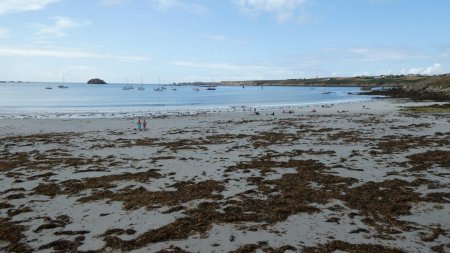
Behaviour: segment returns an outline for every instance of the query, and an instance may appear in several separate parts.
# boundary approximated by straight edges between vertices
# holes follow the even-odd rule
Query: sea
[[[167,85],[163,86],[154,84],[140,85],[133,85],[133,89],[124,90],[125,84],[94,85],[77,83],[65,83],[66,88],[58,88],[58,84],[38,83],[0,83],[0,118],[109,118],[133,116],[210,113],[253,110],[264,110],[301,107],[317,105],[347,103],[353,103],[372,99],[370,96],[354,95],[361,90],[357,87],[300,87],[278,86],[218,86],[213,90],[207,90],[207,87],[203,87],[188,85],[181,86]],[[161,91],[155,91],[156,88],[166,87]],[[45,89],[49,86],[53,89]]]

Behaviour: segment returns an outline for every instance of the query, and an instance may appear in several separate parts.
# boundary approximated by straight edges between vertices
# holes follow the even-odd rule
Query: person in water
[[[147,123],[145,119],[144,119],[142,124],[144,132],[146,129],[147,131]]]
[[[142,130],[142,126],[140,117],[138,117],[137,125],[135,126],[137,126],[137,130],[141,131]]]

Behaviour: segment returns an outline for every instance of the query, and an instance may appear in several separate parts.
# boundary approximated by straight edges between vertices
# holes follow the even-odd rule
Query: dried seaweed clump
[[[342,251],[350,253],[381,253],[379,252],[388,253],[404,253],[406,252],[396,248],[388,247],[382,245],[366,244],[352,244],[338,240],[334,240],[324,245],[316,247],[308,247],[303,249],[303,253],[331,253],[337,251]]]
[[[290,251],[297,252],[297,248],[294,247],[290,245],[285,245],[278,248],[276,248],[270,247],[266,241],[260,241],[262,242],[258,242],[258,244],[248,244],[240,246],[237,250],[232,251],[229,253],[253,253],[258,251],[256,250],[262,250],[263,252],[274,253],[282,253],[289,250]]]
[[[219,220],[223,215],[216,210],[221,207],[216,203],[207,203],[205,202],[200,204],[196,209],[187,211],[187,216],[176,220],[176,221],[157,229],[150,230],[140,235],[134,239],[126,241],[116,236],[107,236],[103,239],[106,243],[104,248],[121,249],[119,250],[128,251],[138,249],[144,247],[150,243],[154,243],[173,240],[178,240],[185,239],[192,235],[197,233],[205,235],[206,232],[211,229],[213,222]]]
[[[253,136],[250,139],[253,143],[254,148],[267,147],[271,145],[278,144],[290,143],[294,140],[296,139],[296,135],[294,134],[279,132],[263,132]]]
[[[65,240],[63,239],[54,241],[47,244],[43,245],[38,248],[40,250],[53,249],[55,253],[56,252],[78,252],[77,248],[82,245],[85,238],[84,236],[79,236],[72,240]]]
[[[131,189],[127,188],[122,190],[117,193],[113,193],[109,191],[103,191],[95,193],[91,196],[78,199],[82,202],[93,201],[103,199],[109,199],[115,201],[120,201],[124,203],[124,208],[127,210],[137,209],[141,207],[146,207],[149,209],[158,208],[162,205],[171,206],[175,206],[192,200],[201,199],[210,199],[219,200],[224,197],[218,193],[224,190],[224,186],[219,182],[211,180],[207,180],[199,183],[189,182],[180,182],[171,186],[177,189],[174,191],[149,191],[142,187]]]
[[[336,141],[337,140],[341,140],[346,143],[358,143],[362,141],[363,132],[359,131],[342,131],[332,134],[328,134],[328,140]]]
[[[406,187],[412,186],[407,182],[402,180],[396,179],[382,182],[369,182],[365,184],[348,190],[346,195],[343,198],[349,206],[362,211],[364,215],[372,217],[377,220],[392,220],[392,218],[404,215],[409,215],[410,213],[411,203],[420,201],[420,194]]]
[[[376,149],[380,149],[383,153],[387,154],[392,153],[397,153],[409,150],[409,149],[417,147],[426,147],[430,146],[433,142],[433,140],[428,138],[425,136],[419,136],[415,137],[409,136],[384,136],[381,141],[377,144]]]
[[[421,171],[429,169],[436,165],[445,168],[450,168],[450,151],[435,150],[433,151],[429,151],[422,153],[412,155],[407,157],[408,158],[410,159],[409,163],[413,166],[411,170],[414,171]]]
[[[13,222],[6,218],[0,218],[0,242],[8,242],[7,246],[1,245],[0,247],[0,251],[11,252],[32,252],[31,248],[22,242],[25,236],[21,233],[26,230],[24,227]]]
[[[60,184],[53,183],[47,184],[40,184],[34,188],[34,193],[47,196],[54,196],[62,194],[77,194],[85,190],[90,189],[104,189],[104,190],[116,187],[111,183],[118,181],[128,181],[133,180],[139,182],[146,182],[152,178],[159,178],[162,176],[155,169],[151,169],[145,172],[133,173],[126,173],[115,175],[110,175],[98,177],[91,178],[87,178],[82,180],[69,180],[65,181]]]
[[[285,220],[291,215],[304,212],[309,213],[321,211],[309,204],[320,203],[325,204],[333,198],[339,198],[342,192],[358,180],[351,178],[340,177],[330,174],[322,173],[329,169],[322,163],[312,160],[290,160],[286,162],[269,162],[265,165],[269,167],[292,168],[297,169],[297,173],[284,174],[280,179],[270,180],[265,180],[254,178],[252,180],[258,187],[256,192],[268,197],[265,199],[261,199],[251,194],[240,194],[241,201],[229,201],[227,206],[224,210],[226,214],[223,219],[227,219],[226,222],[240,221],[263,222],[273,223]],[[316,189],[311,186],[311,182],[315,182],[323,186],[323,189]]]

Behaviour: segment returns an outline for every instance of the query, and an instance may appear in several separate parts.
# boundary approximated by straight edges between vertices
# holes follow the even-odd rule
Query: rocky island
[[[97,78],[93,78],[95,79],[91,79],[86,83],[89,84],[107,84],[104,80]]]

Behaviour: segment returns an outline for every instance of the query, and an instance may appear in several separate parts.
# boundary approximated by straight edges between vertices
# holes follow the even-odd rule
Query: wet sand
[[[148,118],[148,131],[135,131],[135,119],[4,119],[0,123],[0,251],[41,252],[63,251],[136,252],[343,252],[450,252],[450,113],[407,113],[400,110],[402,106],[420,104],[398,100],[384,99],[369,102],[337,105],[332,108],[312,107],[296,108],[293,113],[262,111],[257,116],[252,112],[236,112]]]

